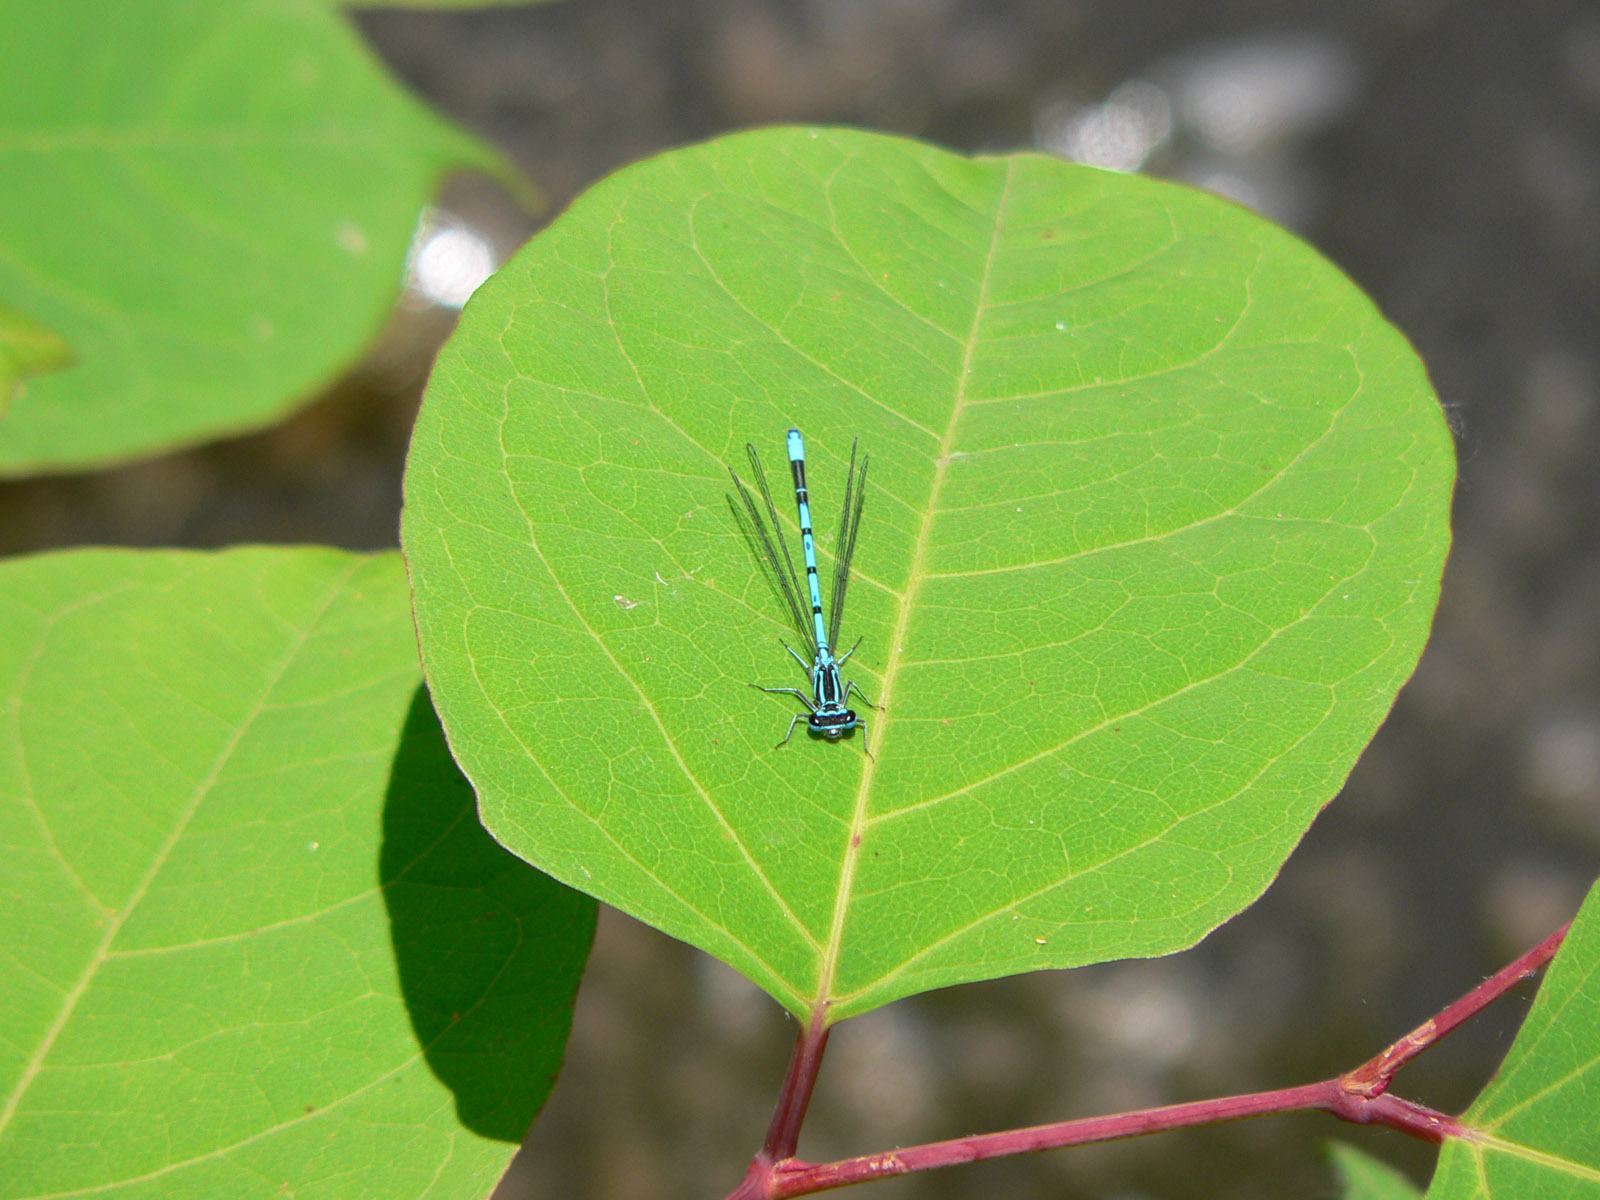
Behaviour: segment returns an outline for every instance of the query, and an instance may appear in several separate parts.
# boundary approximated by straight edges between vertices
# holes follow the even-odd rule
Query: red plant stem
[[[830,1029],[822,1025],[822,1011],[819,1007],[808,1025],[801,1027],[762,1152],[774,1163],[791,1158],[796,1148],[799,1132],[813,1090]]]
[[[1517,983],[1535,973],[1553,958],[1570,928],[1570,921],[1537,945],[1443,1009],[1360,1067],[1342,1077],[1346,1087],[1354,1093],[1370,1097],[1382,1095],[1397,1071],[1423,1050],[1437,1042],[1497,999]]]
[[[766,1190],[757,1194],[774,1200],[922,1170],[1095,1142],[1115,1140],[1154,1132],[1278,1113],[1320,1108],[1353,1123],[1385,1125],[1438,1144],[1448,1136],[1464,1136],[1465,1130],[1452,1118],[1419,1105],[1390,1096],[1364,1097],[1350,1094],[1339,1078],[1299,1087],[1241,1095],[946,1141],[819,1165],[791,1161],[780,1164]]]
[[[781,1164],[792,1161],[800,1129],[814,1087],[830,1030],[823,1022],[825,1007],[818,1006],[809,1022],[800,1028],[763,1148],[754,1157],[743,1181],[726,1200],[754,1200],[770,1196]]]
[[[1350,1123],[1383,1125],[1439,1145],[1448,1137],[1472,1139],[1475,1133],[1454,1118],[1421,1105],[1384,1094],[1399,1068],[1551,961],[1570,927],[1570,922],[1355,1070],[1314,1084],[1052,1124],[939,1142],[824,1164],[807,1164],[792,1157],[828,1036],[821,1007],[800,1032],[763,1150],[756,1155],[743,1181],[727,1200],[776,1200],[927,1169],[1282,1112],[1322,1110]]]

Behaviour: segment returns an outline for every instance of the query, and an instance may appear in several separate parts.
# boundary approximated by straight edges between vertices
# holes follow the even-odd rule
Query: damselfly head
[[[858,720],[854,711],[846,709],[812,714],[807,719],[809,730],[830,741],[837,741],[858,724]]]

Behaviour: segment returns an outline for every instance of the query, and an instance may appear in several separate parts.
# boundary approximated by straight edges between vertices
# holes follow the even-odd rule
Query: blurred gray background
[[[757,123],[840,122],[919,136],[968,153],[1030,148],[1214,187],[1300,232],[1368,290],[1424,357],[1458,436],[1457,534],[1432,643],[1386,726],[1264,899],[1189,954],[962,987],[901,1002],[835,1032],[800,1150],[812,1160],[1125,1108],[1311,1081],[1353,1066],[1540,938],[1575,909],[1600,862],[1600,48],[1600,4],[1552,0],[1156,3],[1146,0],[573,0],[549,6],[454,13],[364,11],[358,24],[380,55],[424,97],[510,154],[559,208],[602,175],[653,152]],[[432,355],[455,319],[448,301],[478,255],[502,259],[541,224],[482,179],[448,185],[405,298],[373,354],[300,415],[272,431],[108,472],[0,485],[0,552],[90,543],[211,546],[248,541],[394,546],[405,441]],[[761,1141],[795,1030],[773,1003],[718,963],[612,912],[603,913],[562,1078],[497,1198],[664,1200],[725,1195]],[[1433,1151],[1396,1135],[1303,1114],[953,1170],[874,1186],[862,1196],[1253,1200],[1334,1195],[1319,1145],[1342,1136],[1426,1179]],[[1491,1074],[1532,994],[1528,987],[1400,1075],[1398,1093],[1459,1110]]]

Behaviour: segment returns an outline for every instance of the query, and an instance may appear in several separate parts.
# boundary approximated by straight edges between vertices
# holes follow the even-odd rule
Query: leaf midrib
[[[1600,1182],[1600,1169],[1555,1153],[1541,1150],[1525,1143],[1506,1140],[1487,1133],[1482,1133],[1471,1143],[1473,1155],[1481,1162],[1485,1162],[1490,1153],[1499,1153],[1539,1167],[1575,1177],[1588,1182]]]
[[[886,714],[878,723],[880,745],[889,722],[895,683],[900,670],[909,619],[925,577],[924,564],[940,493],[950,460],[952,440],[967,400],[966,393],[998,248],[1015,166],[1014,160],[1007,159],[1005,178],[996,197],[994,222],[985,258],[972,320],[964,344],[951,411],[938,445],[933,478],[914,545],[905,590],[888,645],[888,655],[879,700]],[[849,826],[829,934],[820,963],[814,1009],[821,1010],[824,1025],[842,949],[862,840],[867,826],[867,806],[877,761],[867,756],[858,787]]]

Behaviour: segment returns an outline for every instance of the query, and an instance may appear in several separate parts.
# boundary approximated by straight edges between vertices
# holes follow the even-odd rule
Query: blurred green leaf
[[[602,181],[476,296],[436,367],[410,450],[403,534],[431,694],[493,834],[540,868],[732,963],[798,1015],[820,1002],[836,1020],[921,990],[1029,970],[1167,953],[1189,945],[1258,897],[1382,720],[1425,643],[1446,551],[1453,457],[1446,427],[1419,360],[1358,289],[1304,244],[1233,204],[1184,187],[1029,155],[968,159],[905,140],[840,130],[768,129],[661,156]],[[781,611],[728,510],[729,470],[753,440],[781,486],[784,429],[809,435],[811,502],[827,560],[853,437],[872,458],[843,645],[864,639],[847,670],[886,711],[867,713],[870,743],[777,742],[798,705],[748,685],[804,685],[806,677],[779,645]]]
[[[1340,1200],[1419,1200],[1422,1194],[1406,1176],[1395,1168],[1347,1143],[1330,1142],[1327,1149],[1338,1179]]]
[[[14,395],[26,377],[40,372],[59,369],[70,363],[73,357],[71,348],[46,326],[10,307],[0,303],[0,417],[4,416]]]
[[[1545,978],[1532,1007],[1497,1074],[1461,1119],[1473,1131],[1471,1140],[1450,1140],[1443,1148],[1427,1200],[1463,1200],[1470,1197],[1503,1200],[1571,1200],[1600,1196],[1600,1003],[1600,885],[1592,889]]]
[[[424,108],[383,70],[341,14],[296,0],[245,0],[221,5],[168,0],[54,0],[0,6],[0,71],[7,93],[0,130],[0,302],[24,309],[57,331],[78,353],[75,367],[32,384],[0,428],[0,475],[86,467],[266,425],[311,396],[361,355],[398,294],[406,249],[436,181],[451,168],[474,167],[506,175],[511,171],[491,151]]]
[[[71,1194],[141,1198],[482,1197],[494,1185],[543,1100],[558,1068],[593,921],[593,904],[506,854],[476,822],[472,793],[451,761],[420,682],[400,560],[311,549],[247,549],[218,554],[82,551],[0,563],[0,689],[7,754],[0,756],[0,843],[6,847],[6,914],[0,938],[0,1198]]]

